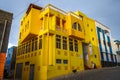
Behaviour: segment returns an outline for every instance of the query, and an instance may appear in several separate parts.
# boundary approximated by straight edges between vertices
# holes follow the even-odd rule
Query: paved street
[[[79,72],[78,74],[78,72],[74,74],[66,75],[68,76],[61,77],[54,79],[51,80],[120,80],[120,67],[113,67],[111,68],[105,68],[97,70],[90,70],[82,72]]]

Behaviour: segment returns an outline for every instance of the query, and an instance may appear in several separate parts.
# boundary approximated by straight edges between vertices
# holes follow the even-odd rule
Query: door
[[[89,67],[89,62],[88,49],[88,44],[82,43],[83,52],[84,64],[85,69],[88,69]]]
[[[34,80],[34,64],[31,64],[30,67],[30,79],[28,80]]]
[[[16,66],[16,72],[15,79],[20,80],[22,80],[22,68],[23,64],[22,63],[18,63]]]

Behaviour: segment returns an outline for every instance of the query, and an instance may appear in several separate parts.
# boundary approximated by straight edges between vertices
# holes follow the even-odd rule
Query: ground
[[[54,80],[120,80],[120,67],[108,67],[110,68],[105,68],[92,70],[82,71],[84,72],[79,72],[67,75],[57,78],[51,79]]]

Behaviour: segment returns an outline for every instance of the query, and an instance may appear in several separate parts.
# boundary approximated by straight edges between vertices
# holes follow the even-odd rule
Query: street
[[[72,74],[57,78],[51,80],[120,80],[120,67],[108,67],[110,68],[105,68],[93,70],[89,70],[81,72],[79,72]]]

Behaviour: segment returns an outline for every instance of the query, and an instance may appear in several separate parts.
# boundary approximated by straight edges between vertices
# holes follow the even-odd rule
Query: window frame
[[[70,51],[74,51],[73,46],[73,39],[69,38],[69,49]]]
[[[66,50],[67,50],[67,37],[63,36],[62,39],[63,43],[62,41],[63,45],[63,49]]]
[[[72,28],[76,30],[77,30],[77,22],[75,22],[72,24]]]
[[[78,22],[78,27],[77,25],[78,31],[81,31],[82,33],[82,29],[80,24]]]
[[[56,17],[56,29],[60,29],[60,18],[58,17]]]
[[[68,64],[68,60],[63,60],[64,65],[65,64]]]
[[[61,49],[61,35],[56,35],[56,48]]]
[[[74,44],[75,52],[78,52],[78,41],[76,40],[74,40]]]
[[[62,60],[60,59],[56,59],[56,64],[62,64]]]
[[[42,49],[42,36],[43,35],[39,36],[39,49]]]

